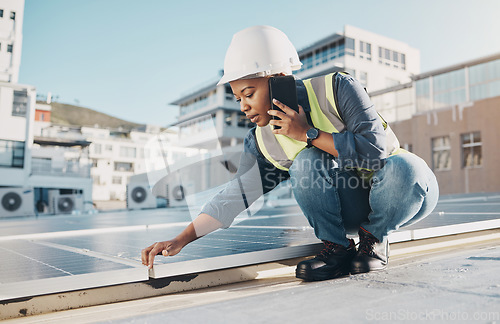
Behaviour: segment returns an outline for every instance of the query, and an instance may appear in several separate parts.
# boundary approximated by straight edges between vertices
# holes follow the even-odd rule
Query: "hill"
[[[116,129],[121,127],[125,130],[130,130],[142,125],[114,117],[88,108],[67,104],[56,102],[52,102],[51,105],[52,109],[51,116],[51,123],[61,125],[86,126],[90,126],[92,127],[97,124],[100,128],[109,128]]]

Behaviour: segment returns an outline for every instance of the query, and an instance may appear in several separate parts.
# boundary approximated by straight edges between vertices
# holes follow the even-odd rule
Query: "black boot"
[[[356,252],[355,245],[353,240],[349,240],[351,244],[347,248],[341,245],[328,241],[323,241],[324,245],[324,249],[313,259],[303,261],[298,264],[296,270],[296,277],[308,281],[315,281],[331,279],[349,274],[350,266],[352,258],[354,257]]]
[[[382,243],[370,233],[360,227],[359,234],[360,241],[357,254],[352,260],[351,269],[351,274],[365,273],[371,271],[382,270],[386,268],[388,262],[389,250],[389,245],[386,238]]]

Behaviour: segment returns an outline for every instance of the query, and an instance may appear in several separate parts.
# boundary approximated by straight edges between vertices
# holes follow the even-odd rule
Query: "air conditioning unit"
[[[127,209],[157,208],[157,201],[156,197],[152,195],[150,187],[147,183],[128,183],[127,186],[127,197],[126,201],[127,205]]]
[[[186,197],[186,191],[185,187],[181,184],[169,184],[167,186],[168,198],[167,196],[168,206],[171,207],[187,206]]]
[[[23,216],[28,216],[35,215],[34,202],[34,193],[32,188],[0,188],[0,217]]]
[[[70,214],[74,212],[83,211],[84,205],[84,199],[82,193],[61,193],[61,190],[57,189],[53,190],[49,190],[48,194],[49,204],[49,212],[53,214]]]

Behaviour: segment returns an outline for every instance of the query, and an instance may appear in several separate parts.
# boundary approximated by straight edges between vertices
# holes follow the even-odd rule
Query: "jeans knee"
[[[329,154],[325,153],[318,149],[314,148],[310,148],[302,151],[298,154],[290,168],[289,171],[291,183],[294,190],[301,189],[301,190],[321,189],[323,190],[327,187],[332,187],[332,181],[331,176],[328,170],[332,167],[333,159]]]
[[[375,185],[380,182],[384,182],[394,188],[414,187],[424,195],[427,190],[428,183],[427,174],[429,172],[427,164],[417,156],[412,154],[399,154],[388,158],[384,167],[380,170],[376,172],[373,178],[373,182]]]

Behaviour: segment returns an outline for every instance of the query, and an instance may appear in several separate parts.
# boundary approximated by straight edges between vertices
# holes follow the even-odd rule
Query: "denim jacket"
[[[334,158],[339,168],[367,168],[376,170],[382,168],[386,155],[385,148],[386,136],[382,123],[366,92],[359,82],[350,75],[336,74],[335,84],[339,113],[347,128],[342,132],[332,134],[338,157]],[[278,169],[264,158],[258,149],[255,136],[255,127],[249,131],[244,140],[244,148],[236,176],[227,184],[226,188],[213,197],[210,201],[203,206],[201,213],[205,213],[220,221],[226,228],[230,226],[236,216],[247,208],[263,194],[267,193],[277,186],[280,182],[289,178],[288,172]],[[301,80],[297,80],[297,90],[298,102],[306,112],[310,111],[309,103],[306,88]]]

